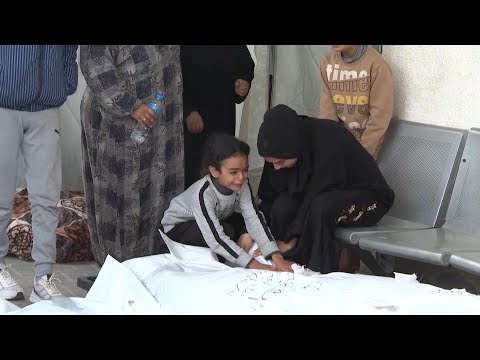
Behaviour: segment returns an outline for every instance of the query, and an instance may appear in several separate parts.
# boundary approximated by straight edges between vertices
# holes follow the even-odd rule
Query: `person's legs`
[[[378,201],[372,192],[368,191],[353,191],[350,196],[347,195],[347,201],[336,220],[337,226],[348,227],[365,227],[374,225],[384,216],[388,209],[383,203]],[[339,271],[353,273],[360,268],[360,249],[357,247],[343,247],[340,252],[339,263]]]
[[[326,273],[338,270],[337,246],[334,236],[336,226],[370,226],[375,224],[381,219],[388,209],[381,203],[376,200],[374,195],[371,191],[349,190],[339,190],[321,194],[314,199],[309,210],[302,235],[297,242],[297,246],[285,255],[297,262],[308,267],[312,270]]]
[[[317,196],[312,202],[304,226],[303,231],[294,248],[284,253],[285,258],[306,266],[311,270],[323,273],[333,272],[338,270],[336,250],[333,234],[335,226],[334,219],[334,215],[336,211],[337,192],[330,192]]]
[[[6,231],[10,218],[17,180],[18,162],[18,157],[23,135],[21,113],[19,112],[0,108],[0,118],[2,127],[0,133],[0,232],[0,298],[8,300],[19,299],[23,298],[23,290],[11,277],[6,269],[5,256],[7,255],[9,247],[9,240]]]
[[[184,140],[185,174],[185,190],[196,181],[200,179],[201,166],[203,149],[206,136],[205,131],[199,134],[191,134],[185,127],[184,132]]]
[[[172,240],[182,244],[209,248],[209,247],[205,240],[195,220],[191,220],[186,222],[175,225],[166,235]],[[233,227],[229,224],[224,224],[224,232],[232,238],[234,235],[233,231]],[[216,253],[216,255],[219,261],[223,263],[225,262],[225,258]]]
[[[166,235],[172,240],[179,243],[187,245],[203,247],[209,247],[204,239],[196,221],[192,220],[175,225]]]
[[[248,234],[243,216],[240,213],[234,212],[231,216],[222,223],[225,233],[230,232],[229,236],[232,240],[236,241],[237,245],[247,252],[250,251],[253,244],[253,238]]]
[[[246,225],[243,217],[242,214],[238,213],[239,212],[235,212],[229,217],[221,222],[223,227],[228,226],[226,227],[231,226],[231,229],[226,232],[229,237],[231,237],[231,239],[235,241],[242,235],[246,233],[247,233]]]
[[[252,237],[251,237],[249,233],[242,233],[244,234],[240,235],[236,241],[237,245],[243,249],[244,251],[249,252],[253,245],[254,241]]]
[[[259,208],[264,213],[265,217],[273,236],[277,240],[277,244],[281,252],[289,251],[293,247],[294,243],[287,243],[287,239],[285,239],[285,235],[291,222],[293,221],[300,205],[300,202],[296,199],[290,196],[285,192],[279,195],[271,204],[265,203],[260,204]]]
[[[61,295],[50,279],[56,259],[56,231],[59,219],[59,211],[57,205],[60,199],[61,183],[61,158],[60,147],[59,114],[58,108],[32,113],[23,113],[25,131],[22,146],[22,152],[25,160],[26,178],[29,197],[32,207],[32,229],[34,238],[32,252],[32,257],[34,261],[35,275],[34,289],[30,298],[32,302],[51,298],[55,296]]]
[[[342,199],[343,205],[335,221],[337,226],[346,227],[366,227],[376,225],[386,213],[389,209],[382,202],[378,201],[374,193],[370,191],[358,190],[351,190],[349,191],[343,191],[339,199]]]

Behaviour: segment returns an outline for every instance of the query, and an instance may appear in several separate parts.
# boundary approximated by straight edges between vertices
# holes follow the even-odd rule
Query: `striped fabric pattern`
[[[77,88],[78,76],[78,68],[76,60],[77,45],[0,45],[0,107],[15,110],[35,112],[61,106],[69,95],[73,94]]]

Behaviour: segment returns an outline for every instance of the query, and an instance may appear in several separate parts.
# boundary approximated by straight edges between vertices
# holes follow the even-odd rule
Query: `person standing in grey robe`
[[[81,45],[80,50],[80,67],[88,85],[81,103],[82,135],[82,160],[87,213],[93,252],[97,263],[102,266],[108,254],[119,261],[164,252],[166,247],[158,232],[163,213],[172,199],[184,190],[184,150],[183,129],[182,80],[180,60],[180,47],[176,45]],[[153,124],[145,141],[140,145],[129,138],[137,123],[144,125]],[[163,110],[158,120],[146,105],[154,99],[157,92],[163,93],[165,97]]]

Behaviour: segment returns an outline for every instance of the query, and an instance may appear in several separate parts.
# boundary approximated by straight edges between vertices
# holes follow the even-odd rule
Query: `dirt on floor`
[[[469,292],[476,295],[480,294],[480,277],[451,267],[442,267],[433,265],[400,258],[395,258],[395,269],[394,271],[408,274],[413,273],[417,274],[417,278],[419,282],[432,285],[449,290],[454,288],[459,289],[464,289]]]

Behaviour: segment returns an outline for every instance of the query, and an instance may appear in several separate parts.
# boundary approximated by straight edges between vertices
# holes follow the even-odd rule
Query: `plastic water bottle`
[[[139,144],[142,144],[145,140],[150,130],[150,127],[146,127],[138,123],[137,123],[130,137],[134,141]],[[160,93],[156,93],[155,99],[147,105],[150,109],[152,109],[155,113],[156,118],[159,119],[161,114],[162,102],[164,98],[164,95]]]

